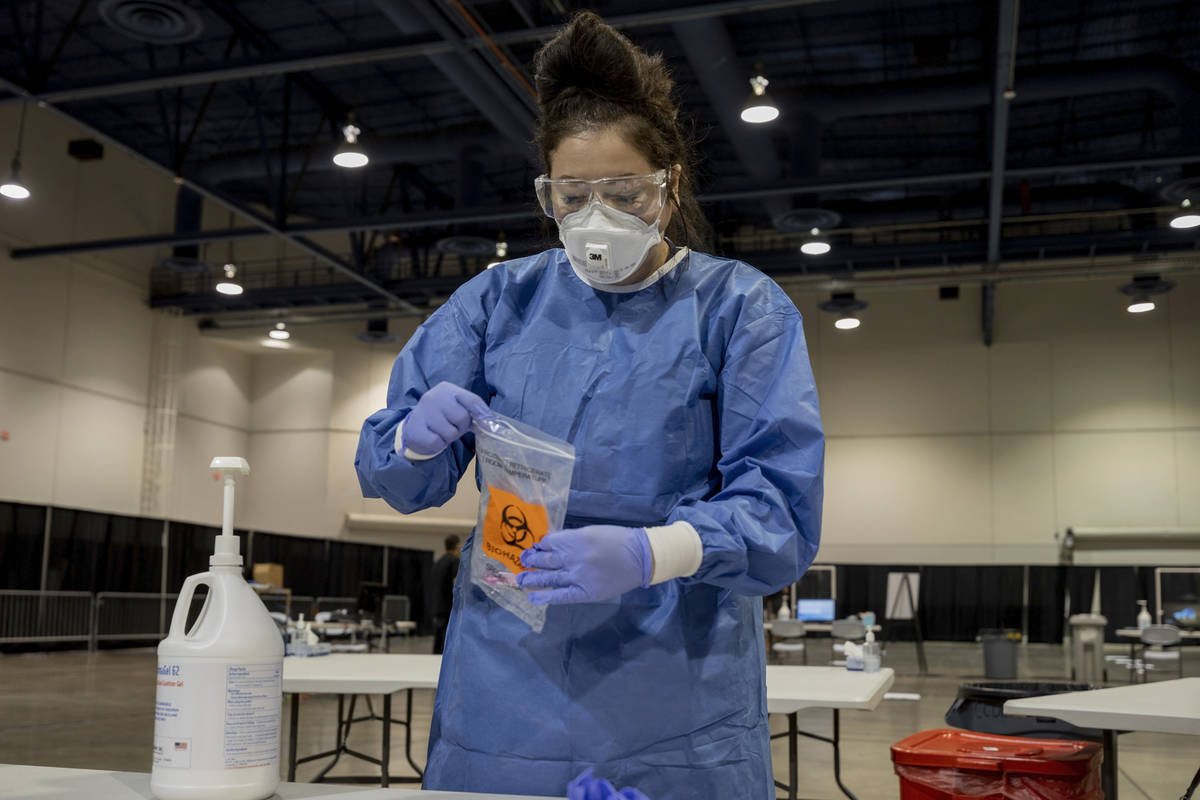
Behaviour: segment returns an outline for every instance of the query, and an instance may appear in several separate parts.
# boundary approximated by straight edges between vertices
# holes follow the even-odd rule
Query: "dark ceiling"
[[[673,70],[683,107],[700,143],[699,191],[716,235],[713,249],[777,274],[859,275],[923,267],[974,265],[986,272],[1016,261],[1196,251],[1197,236],[1167,228],[1168,208],[1200,183],[1200,5],[1190,0],[1039,2],[917,2],[852,0],[712,3],[574,2],[567,0],[300,0],[285,3],[182,0],[50,0],[0,3],[0,102],[37,98],[94,130],[98,139],[121,143],[241,213],[238,235],[280,234],[308,251],[304,260],[248,267],[249,292],[232,302],[213,294],[209,274],[156,266],[152,302],[195,312],[353,301],[421,305],[491,260],[460,237],[507,238],[510,257],[540,250],[555,239],[532,205],[532,179],[541,171],[529,143],[536,115],[529,64],[538,45],[578,7],[593,8],[647,49],[662,51]],[[783,112],[774,123],[751,127],[737,117],[759,63]],[[342,124],[353,111],[372,162],[359,172],[330,164]],[[801,256],[797,248],[814,222],[830,230],[834,249],[827,256]],[[304,237],[328,230],[345,231],[341,253],[317,247]],[[139,243],[186,243],[199,237],[164,233]],[[64,251],[53,246],[14,252],[17,258]],[[197,223],[182,212],[177,230],[185,233]]]

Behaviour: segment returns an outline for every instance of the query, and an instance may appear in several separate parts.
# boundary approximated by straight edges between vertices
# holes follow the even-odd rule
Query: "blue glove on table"
[[[526,589],[546,589],[530,593],[529,598],[533,604],[599,602],[611,600],[633,589],[649,585],[653,569],[653,558],[645,529],[606,525],[592,525],[574,529],[552,532],[521,554],[521,565],[535,570],[520,573],[517,578],[519,586]]]
[[[441,382],[423,394],[415,407],[403,421],[402,448],[423,456],[434,456],[468,432],[473,418],[486,419],[493,415],[483,399],[471,392],[448,382]]]
[[[567,794],[567,800],[649,800],[644,794],[632,787],[626,787],[618,792],[609,781],[594,776],[593,769],[589,767],[568,785]]]

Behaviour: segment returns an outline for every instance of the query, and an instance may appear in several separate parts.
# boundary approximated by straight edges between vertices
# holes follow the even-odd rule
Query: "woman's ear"
[[[676,164],[671,167],[670,190],[676,201],[678,203],[679,199],[678,192],[679,183],[682,171],[682,167],[680,164]]]

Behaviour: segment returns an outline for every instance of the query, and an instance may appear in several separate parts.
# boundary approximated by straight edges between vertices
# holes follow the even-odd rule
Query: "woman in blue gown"
[[[417,330],[394,363],[385,408],[365,420],[355,461],[363,490],[407,514],[448,501],[474,456],[470,420],[494,410],[574,444],[576,456],[565,527],[523,554],[522,583],[548,611],[540,634],[490,600],[469,579],[473,540],[464,546],[431,728],[425,788],[561,796],[572,778],[590,766],[617,785],[635,785],[653,799],[774,797],[766,712],[761,598],[797,580],[815,557],[819,543],[824,447],[817,397],[798,310],[776,283],[744,263],[690,250],[703,225],[691,188],[689,148],[670,97],[672,83],[660,58],[646,54],[590,12],[582,12],[539,52],[535,64],[541,116],[537,140],[547,172],[535,185],[541,207],[556,221],[564,247],[503,263],[469,280]]]

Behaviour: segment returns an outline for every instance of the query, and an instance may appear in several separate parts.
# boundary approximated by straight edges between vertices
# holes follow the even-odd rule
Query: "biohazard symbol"
[[[524,540],[530,536],[531,532],[523,510],[517,505],[508,505],[501,511],[501,535],[505,544],[512,546],[520,546]]]
[[[502,563],[516,574],[527,569],[520,564],[520,554],[541,539],[547,533],[548,519],[544,506],[526,501],[514,494],[488,485],[488,503],[483,525],[482,548],[485,554]]]

